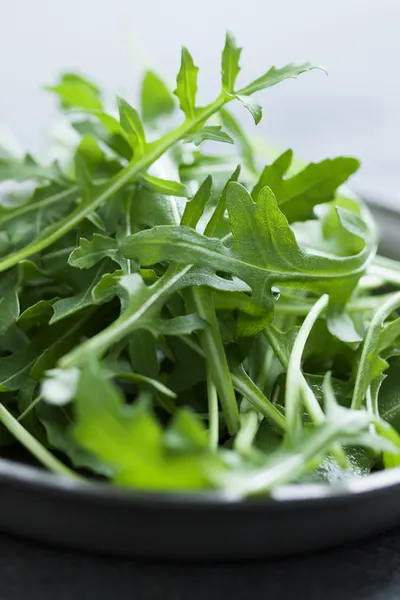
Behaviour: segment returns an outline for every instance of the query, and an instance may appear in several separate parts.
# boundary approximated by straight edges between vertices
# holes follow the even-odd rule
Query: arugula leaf
[[[63,178],[62,174],[57,164],[46,166],[39,165],[30,154],[26,154],[23,160],[21,161],[9,158],[0,158],[0,181],[13,180],[19,182],[23,182],[32,179],[45,182],[50,181],[58,181]]]
[[[166,180],[147,174],[141,176],[140,180],[152,191],[166,195],[170,195],[184,197],[188,197],[188,191],[185,185],[178,182]]]
[[[223,89],[229,93],[233,92],[237,76],[240,70],[239,63],[240,56],[242,49],[236,46],[236,42],[232,34],[229,31],[226,36],[225,45],[222,54],[222,83]]]
[[[146,143],[144,130],[140,118],[139,113],[122,98],[117,97],[120,122],[122,127],[127,134],[131,145],[133,149],[139,156],[143,154]]]
[[[116,343],[137,329],[147,329],[157,334],[158,314],[168,298],[178,290],[193,286],[206,286],[233,291],[242,290],[243,286],[240,282],[225,280],[206,270],[194,269],[191,264],[183,268],[171,267],[165,274],[151,286],[146,286],[140,275],[136,273],[122,277],[120,281],[123,294],[128,296],[125,309],[120,316],[111,325],[64,357],[60,363],[63,368],[68,368],[87,363],[90,357],[99,357],[112,345]]]
[[[47,86],[48,90],[56,93],[60,98],[64,108],[79,108],[87,110],[102,110],[102,104],[100,98],[100,91],[95,85],[79,75],[71,73],[66,73],[61,78],[60,83],[56,86]]]
[[[256,300],[271,311],[274,303],[271,287],[276,284],[330,293],[334,298],[345,297],[347,286],[349,296],[357,281],[356,273],[361,273],[375,248],[375,237],[366,228],[363,222],[343,211],[340,212],[343,225],[355,232],[354,225],[359,225],[358,236],[366,238],[366,245],[360,253],[345,258],[314,256],[301,251],[284,215],[279,209],[274,194],[267,188],[263,188],[255,204],[245,189],[239,183],[231,182],[228,187],[226,198],[234,244],[229,248],[216,238],[208,238],[186,227],[160,226],[127,237],[122,246],[122,253],[125,257],[138,259],[143,266],[152,265],[166,260],[207,266],[218,271],[228,272],[240,278],[251,286]]]
[[[93,238],[90,241],[85,238],[80,238],[80,246],[75,249],[70,255],[67,262],[72,266],[82,269],[89,269],[105,258],[110,258],[120,264],[119,251],[119,246],[117,241],[113,238],[98,234],[94,234]]]
[[[227,133],[222,130],[221,126],[207,126],[187,136],[185,141],[192,142],[197,146],[198,146],[203,142],[207,140],[212,141],[217,141],[231,144],[235,144],[233,140]]]
[[[281,68],[271,67],[266,73],[243,88],[237,91],[238,94],[247,96],[264,89],[268,88],[277,84],[288,78],[296,78],[301,74],[311,70],[320,68],[309,63],[305,63],[300,65],[289,64]]]
[[[343,157],[332,159],[327,159],[319,163],[311,163],[304,169],[295,175],[287,179],[283,179],[292,162],[292,151],[288,150],[275,160],[272,165],[266,166],[252,192],[252,196],[256,200],[261,189],[266,186],[270,187],[276,196],[279,207],[286,216],[290,222],[306,220],[313,217],[313,208],[318,204],[330,202],[339,186],[347,181],[350,176],[359,168],[359,163],[356,159]]]
[[[170,115],[175,110],[175,103],[172,95],[169,90],[160,78],[152,71],[147,71],[144,77],[141,89],[141,112],[143,120],[151,124],[155,122],[158,118]]]
[[[397,293],[387,301],[378,309],[370,323],[367,334],[365,338],[358,367],[352,402],[352,408],[360,408],[364,400],[368,388],[372,380],[379,376],[389,365],[379,355],[382,350],[393,341],[393,333],[396,338],[400,331],[400,323],[396,320],[390,329],[382,330],[384,322],[390,315],[395,310],[400,307],[400,293]]]
[[[195,107],[197,88],[197,83],[198,67],[195,66],[192,58],[187,48],[182,47],[181,58],[181,66],[177,78],[177,86],[174,93],[178,98],[181,110],[184,112],[187,118],[193,119],[195,111]]]
[[[11,325],[15,323],[19,316],[20,312],[20,308],[18,292],[18,272],[14,269],[0,277],[0,336],[3,336]]]
[[[241,94],[237,94],[236,97],[250,113],[252,116],[256,125],[261,121],[262,117],[262,107],[258,104],[253,102],[246,96]]]
[[[81,445],[115,468],[114,481],[119,484],[128,485],[150,489],[200,489],[207,486],[208,482],[204,472],[202,453],[192,452],[184,445],[185,452],[167,453],[161,426],[144,404],[133,407],[124,406],[122,395],[93,364],[87,366],[81,375],[78,387],[76,406],[77,410],[77,424],[75,428],[75,436]]]
[[[211,195],[212,183],[212,177],[208,176],[201,185],[196,193],[190,201],[186,204],[184,212],[181,219],[181,225],[183,225],[195,228],[204,212],[207,203]]]

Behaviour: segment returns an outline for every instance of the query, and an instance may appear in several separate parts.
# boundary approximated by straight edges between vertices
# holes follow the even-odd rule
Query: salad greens
[[[400,264],[377,256],[377,231],[366,205],[342,186],[359,167],[358,160],[344,156],[302,166],[289,149],[265,164],[264,154],[226,106],[237,99],[259,123],[262,107],[253,101],[253,94],[314,69],[310,63],[272,68],[251,83],[237,85],[241,49],[228,33],[222,54],[221,89],[215,99],[201,108],[196,102],[198,69],[187,49],[183,48],[174,92],[153,71],[146,72],[140,92],[140,111],[118,97],[116,113],[105,108],[99,88],[79,75],[67,73],[49,90],[57,95],[71,141],[65,143],[62,159],[41,165],[31,156],[0,155],[0,443],[4,456],[16,442],[52,472],[76,478],[107,479],[116,484],[154,490],[216,490],[235,498],[268,492],[279,484],[318,481],[332,482],[400,465],[400,403],[398,380],[400,341]]]

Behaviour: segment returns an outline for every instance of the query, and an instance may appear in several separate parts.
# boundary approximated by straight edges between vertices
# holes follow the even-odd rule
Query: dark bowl
[[[157,494],[120,489],[104,484],[74,482],[10,460],[0,459],[0,529],[5,532],[46,542],[108,554],[169,559],[202,560],[238,560],[316,550],[341,544],[375,534],[400,523],[400,468],[329,486],[321,485],[284,486],[274,491],[271,497],[248,501],[230,501],[217,493],[194,494]],[[384,232],[381,252],[400,258],[400,249],[396,239],[400,228],[400,217],[396,212],[371,203],[372,212]]]

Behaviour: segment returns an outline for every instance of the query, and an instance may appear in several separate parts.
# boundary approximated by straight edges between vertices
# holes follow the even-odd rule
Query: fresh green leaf
[[[234,36],[229,31],[226,35],[225,45],[222,54],[222,83],[223,89],[229,93],[233,92],[237,76],[240,70],[239,63],[240,56],[242,49],[237,46]]]
[[[145,133],[140,118],[139,113],[122,98],[117,97],[120,122],[123,129],[127,134],[133,150],[139,155],[143,154],[146,143]]]
[[[143,184],[147,186],[151,190],[157,193],[181,197],[188,197],[188,192],[186,186],[179,182],[172,181],[161,179],[157,177],[147,174],[140,177]]]
[[[174,93],[178,98],[181,110],[185,113],[186,117],[190,119],[194,118],[197,87],[197,83],[198,67],[195,66],[192,58],[187,48],[182,47],[181,58],[181,63],[180,70],[177,76],[177,86]]]
[[[296,78],[301,74],[309,71],[313,69],[319,68],[309,63],[305,63],[300,65],[288,64],[281,68],[271,67],[266,73],[243,88],[237,91],[238,94],[247,96],[264,89],[268,88],[277,84],[288,78]]]
[[[144,77],[141,90],[141,112],[144,122],[153,123],[159,118],[170,115],[175,110],[175,103],[172,94],[160,78],[152,71],[147,71]]]
[[[47,89],[57,94],[60,98],[63,108],[69,109],[72,108],[78,108],[86,110],[101,110],[102,106],[99,89],[96,86],[77,74],[67,73],[62,76],[59,84],[55,86],[48,86]]]
[[[84,369],[79,382],[77,396],[77,423],[75,431],[76,438],[82,446],[115,468],[116,472],[113,478],[116,483],[150,489],[196,489],[205,487],[207,483],[204,470],[202,454],[183,452],[169,454],[165,451],[162,428],[149,409],[142,405],[133,408],[124,406],[122,395],[93,365]]]
[[[205,126],[205,127],[187,136],[185,141],[192,142],[198,147],[202,142],[207,141],[217,141],[232,144],[235,142],[227,133],[223,131],[221,126]]]
[[[256,125],[261,121],[262,117],[262,108],[259,104],[255,103],[243,95],[239,94],[240,95],[236,95],[237,98],[250,113],[252,116]]]
[[[356,159],[343,157],[332,159],[327,159],[319,163],[311,163],[304,169],[290,178],[283,179],[292,162],[292,151],[289,150],[276,159],[273,164],[265,168],[252,192],[252,196],[256,200],[259,192],[265,186],[270,187],[276,196],[279,207],[286,216],[290,222],[306,220],[313,217],[313,208],[318,204],[330,202],[333,198],[338,187],[347,181],[350,176],[358,169],[359,163]]]
[[[81,238],[79,247],[74,250],[70,255],[67,262],[72,266],[81,269],[89,269],[105,258],[110,258],[116,262],[120,263],[118,242],[113,238],[97,234],[94,234],[93,238],[90,241],[84,238]]]
[[[204,181],[192,199],[186,204],[184,212],[181,219],[181,225],[183,225],[195,228],[204,212],[207,203],[210,197],[212,186],[212,177],[208,176]]]

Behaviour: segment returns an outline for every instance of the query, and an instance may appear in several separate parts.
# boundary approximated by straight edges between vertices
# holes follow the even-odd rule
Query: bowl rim
[[[144,506],[148,508],[170,508],[201,507],[208,508],[231,507],[245,509],[283,507],[296,508],[304,504],[316,503],[351,502],[372,494],[386,493],[396,487],[400,487],[400,467],[376,472],[365,476],[353,477],[336,483],[318,483],[286,484],[275,487],[268,496],[261,496],[251,499],[232,497],[227,493],[209,490],[189,492],[185,491],[160,491],[142,490],[114,485],[109,483],[86,480],[73,479],[63,475],[57,475],[32,466],[8,459],[0,458],[0,486],[7,485],[20,489],[50,494],[54,496],[67,496],[90,502],[109,501],[119,505]]]

